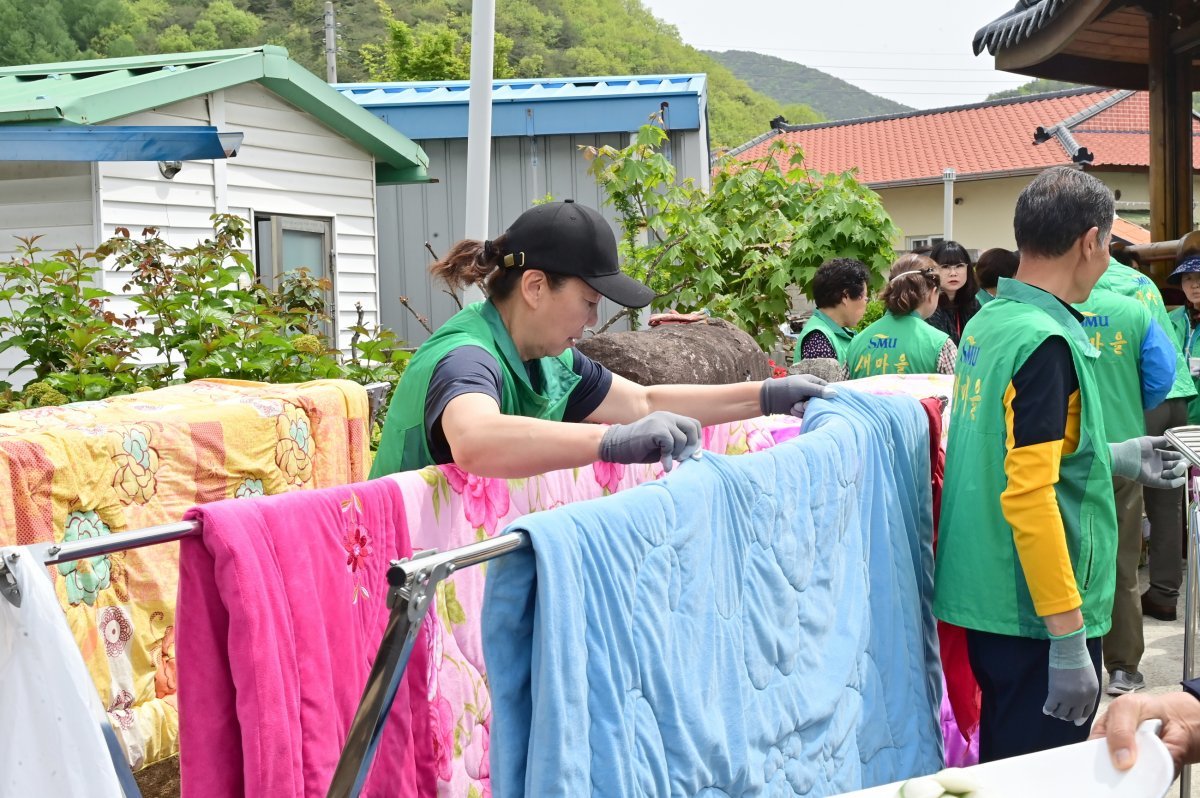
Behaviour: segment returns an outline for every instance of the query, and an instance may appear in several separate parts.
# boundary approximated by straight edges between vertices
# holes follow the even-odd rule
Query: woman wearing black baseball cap
[[[451,462],[479,476],[518,478],[602,460],[623,463],[662,461],[665,469],[699,449],[701,426],[770,413],[801,413],[810,396],[833,397],[834,391],[815,378],[798,376],[721,386],[679,385],[641,386],[617,375],[581,354],[573,345],[597,319],[597,307],[602,296],[628,307],[643,308],[655,297],[652,290],[619,271],[615,235],[597,211],[569,200],[541,205],[524,212],[497,240],[459,242],[429,269],[453,289],[483,283],[488,299],[464,308],[436,331],[411,358],[391,403],[370,477]]]

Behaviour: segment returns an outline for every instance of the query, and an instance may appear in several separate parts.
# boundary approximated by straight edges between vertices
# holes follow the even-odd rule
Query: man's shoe
[[[1112,671],[1106,691],[1109,696],[1117,696],[1138,691],[1144,689],[1145,685],[1143,676],[1137,672],[1130,673],[1119,669]]]
[[[1163,621],[1173,621],[1177,620],[1177,610],[1175,604],[1163,604],[1148,598],[1148,594],[1141,595],[1141,603],[1143,615],[1147,616]]]

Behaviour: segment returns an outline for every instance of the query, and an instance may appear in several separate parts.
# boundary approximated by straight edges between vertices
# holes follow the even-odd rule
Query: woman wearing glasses
[[[958,241],[942,241],[934,247],[929,256],[936,263],[941,285],[941,295],[938,308],[928,319],[928,323],[948,334],[955,344],[959,343],[962,330],[981,307],[976,297],[977,287],[969,256],[965,248]]]
[[[889,280],[880,297],[886,306],[885,314],[853,338],[848,349],[849,376],[854,379],[880,374],[925,374],[930,373],[953,374],[958,349],[947,334],[931,327],[926,321],[939,305],[939,279],[934,261],[923,255],[907,254],[896,260],[889,273]]]

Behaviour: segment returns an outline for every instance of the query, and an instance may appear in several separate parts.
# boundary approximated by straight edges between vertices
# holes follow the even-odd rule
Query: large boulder
[[[732,324],[720,319],[707,320],[683,324],[665,324],[645,330],[605,333],[581,340],[578,344],[579,350],[616,373],[642,385],[673,384],[723,384],[769,378],[771,374],[768,358],[752,337]]]

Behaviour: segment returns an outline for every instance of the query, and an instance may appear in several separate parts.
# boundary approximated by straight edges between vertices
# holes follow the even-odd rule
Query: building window
[[[908,251],[927,251],[932,249],[936,244],[940,243],[944,240],[942,236],[938,235],[927,235],[910,237],[906,239]]]
[[[283,275],[300,268],[307,269],[312,277],[329,280],[331,288],[326,292],[326,316],[336,320],[336,292],[334,288],[332,224],[331,220],[268,214],[254,214],[257,276],[261,282],[273,289],[278,289]],[[331,322],[321,324],[321,331],[327,336],[332,336],[334,329]]]

